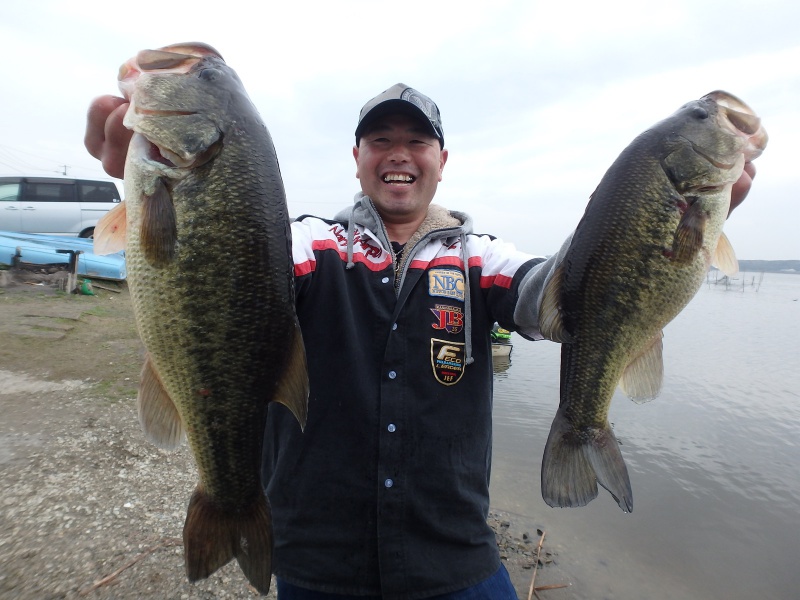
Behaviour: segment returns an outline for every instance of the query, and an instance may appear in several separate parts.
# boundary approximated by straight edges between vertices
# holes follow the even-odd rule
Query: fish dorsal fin
[[[715,266],[726,275],[730,277],[735,276],[739,270],[738,262],[731,244],[726,235],[722,232],[719,237],[717,245],[712,258],[712,265]]]
[[[111,254],[125,249],[126,243],[126,227],[127,211],[125,202],[123,201],[108,212],[98,221],[93,234],[93,250],[94,254],[103,255]]]
[[[624,393],[630,397],[634,402],[643,403],[655,399],[659,394],[663,380],[663,365],[662,352],[663,346],[662,339],[664,333],[660,331],[649,342],[646,348],[627,365],[620,381],[620,386]]]
[[[563,283],[564,269],[563,264],[557,267],[545,287],[539,311],[539,329],[544,337],[558,343],[566,343],[574,341],[572,336],[567,332],[563,322],[563,314],[561,308],[561,292]]]
[[[153,193],[149,195],[144,195],[141,199],[141,221],[140,242],[143,255],[150,264],[156,267],[164,267],[171,263],[175,254],[177,238],[177,222],[175,210],[169,191],[161,178],[155,181]]]
[[[160,377],[155,369],[149,354],[146,354],[137,399],[139,421],[146,438],[152,443],[161,448],[168,450],[173,450],[181,444],[184,436],[184,429],[180,415],[174,403],[165,389]]]
[[[292,342],[290,344],[290,357],[288,365],[279,384],[274,400],[284,405],[291,411],[298,421],[303,430],[307,421],[309,386],[307,371],[305,348],[299,324],[296,324]]]
[[[673,260],[678,263],[684,264],[692,262],[702,247],[708,215],[703,209],[700,201],[694,201],[683,214],[676,230],[673,243]]]

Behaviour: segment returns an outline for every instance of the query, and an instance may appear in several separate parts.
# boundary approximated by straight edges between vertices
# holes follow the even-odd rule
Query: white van
[[[122,201],[117,186],[112,182],[75,179],[24,177],[0,177],[0,230],[91,238],[97,223],[102,216]]]

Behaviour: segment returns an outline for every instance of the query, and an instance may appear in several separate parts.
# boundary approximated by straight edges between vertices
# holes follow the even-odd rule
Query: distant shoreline
[[[790,274],[800,274],[800,260],[739,260],[739,272],[760,272]]]

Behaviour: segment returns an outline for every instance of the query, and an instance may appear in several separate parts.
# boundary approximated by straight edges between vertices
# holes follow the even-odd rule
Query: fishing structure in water
[[[764,271],[754,274],[740,273],[741,277],[722,274],[719,270],[714,269],[706,274],[706,282],[709,288],[713,285],[721,287],[726,291],[737,291],[744,292],[749,286],[753,291],[758,292],[764,279]]]

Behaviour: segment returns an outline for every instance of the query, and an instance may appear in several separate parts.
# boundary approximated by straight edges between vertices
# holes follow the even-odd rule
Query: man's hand
[[[751,162],[747,162],[744,167],[744,171],[737,182],[733,186],[731,194],[731,199],[729,211],[729,216],[732,211],[745,199],[749,192],[751,187],[753,178],[755,177],[756,171],[755,167]]]
[[[87,122],[84,143],[90,154],[101,161],[104,169],[110,176],[122,179],[124,175],[124,167],[129,143],[133,133],[121,123],[129,105],[125,99],[113,96],[101,96],[92,101],[87,114]]]

